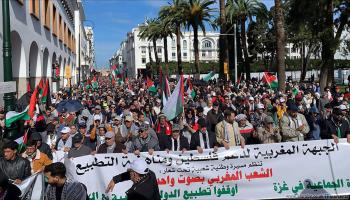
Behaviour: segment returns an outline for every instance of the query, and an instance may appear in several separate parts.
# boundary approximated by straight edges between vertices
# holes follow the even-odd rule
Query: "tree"
[[[177,55],[178,75],[183,74],[182,60],[181,53],[181,38],[182,34],[181,32],[181,28],[184,24],[185,20],[184,14],[185,4],[184,0],[172,0],[172,1],[168,6],[164,6],[160,8],[159,15],[160,19],[168,26],[175,30],[176,39],[177,45]]]
[[[173,39],[172,34],[175,32],[174,27],[170,26],[165,18],[159,18],[160,23],[159,24],[160,34],[163,39],[164,49],[164,53],[166,69],[166,74],[169,74],[169,68],[168,70],[169,65],[168,54],[168,36],[172,37]]]
[[[189,31],[192,26],[194,37],[194,42],[193,42],[195,58],[195,66],[197,77],[198,80],[200,76],[199,55],[199,49],[198,32],[200,28],[205,36],[206,31],[205,27],[205,23],[209,23],[215,30],[215,26],[212,20],[212,14],[215,10],[215,9],[211,7],[215,4],[215,0],[189,0],[185,7],[185,12],[184,14],[186,18],[186,26]]]
[[[250,79],[250,64],[251,62],[248,50],[247,42],[246,27],[246,23],[249,19],[249,23],[253,22],[253,17],[258,15],[262,16],[266,16],[267,14],[267,9],[265,5],[258,0],[228,0],[226,10],[229,21],[233,23],[238,22],[240,26],[241,32],[241,47],[243,51],[244,61],[244,63],[247,79]]]
[[[285,83],[286,79],[285,70],[285,41],[286,41],[285,37],[284,22],[284,18],[282,4],[281,0],[275,0],[275,14],[276,34],[276,47],[277,45],[276,52],[276,61],[278,77],[278,90],[284,93],[286,84]]]
[[[224,63],[227,63],[229,66],[229,57],[228,40],[226,34],[228,34],[227,32],[226,11],[225,12],[226,5],[226,1],[224,0],[220,0],[219,4],[220,14],[220,23],[219,21],[220,27],[220,35],[219,40],[220,46],[219,50],[220,50],[219,56],[220,64],[220,77],[223,78],[224,78]]]

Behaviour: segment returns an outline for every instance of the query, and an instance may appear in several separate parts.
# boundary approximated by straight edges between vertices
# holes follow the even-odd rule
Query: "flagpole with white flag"
[[[184,84],[183,75],[181,75],[179,80],[173,92],[164,106],[162,112],[164,113],[168,120],[171,120],[175,118],[180,114],[183,112],[184,96]]]

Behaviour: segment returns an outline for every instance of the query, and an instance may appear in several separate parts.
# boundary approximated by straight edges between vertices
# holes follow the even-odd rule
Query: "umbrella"
[[[67,111],[65,112],[76,112],[83,108],[83,107],[80,101],[76,100],[65,100],[60,102],[59,102],[56,107],[57,111],[61,113],[65,110]]]

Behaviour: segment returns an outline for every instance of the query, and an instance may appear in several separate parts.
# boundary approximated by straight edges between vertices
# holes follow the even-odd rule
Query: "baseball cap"
[[[115,135],[113,132],[109,131],[107,133],[106,131],[105,138],[113,138]]]
[[[133,117],[129,115],[128,114],[125,118],[125,122],[126,121],[132,122],[133,121]]]
[[[95,108],[96,109],[97,109],[101,110],[101,106],[100,105],[96,105]]]
[[[176,124],[173,124],[172,129],[173,133],[175,131],[180,131],[181,127],[180,129],[180,125]]]
[[[100,115],[94,115],[94,119],[93,117],[94,121],[98,120],[102,120],[101,119]]]
[[[260,104],[257,105],[257,109],[264,109],[264,105],[260,103]]]
[[[61,131],[59,132],[64,133],[69,133],[70,132],[70,128],[68,127],[63,127]]]
[[[274,121],[272,117],[270,116],[266,116],[268,117],[265,117],[264,121],[266,124],[270,123],[274,123]]]
[[[139,130],[144,131],[148,130],[149,129],[149,125],[145,123],[142,123],[140,126]]]
[[[73,136],[72,141],[73,143],[77,143],[81,142],[83,138],[82,134],[78,133],[79,134],[76,134]]]
[[[113,118],[119,121],[121,121],[122,118],[118,115],[117,115]]]
[[[254,99],[251,95],[249,98],[249,101],[254,101]]]
[[[149,171],[147,164],[144,159],[137,159],[135,160],[130,163],[130,168],[129,166],[128,171],[132,170],[133,171],[139,174],[143,175],[148,173]]]

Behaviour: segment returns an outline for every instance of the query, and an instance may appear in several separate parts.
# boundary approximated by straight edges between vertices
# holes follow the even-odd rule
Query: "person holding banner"
[[[156,177],[154,172],[149,169],[145,160],[140,158],[133,161],[130,165],[129,169],[125,172],[113,177],[113,178],[108,185],[106,191],[107,193],[112,192],[116,184],[120,182],[131,180],[133,183],[132,187],[126,192],[127,200],[161,200],[160,195]]]

